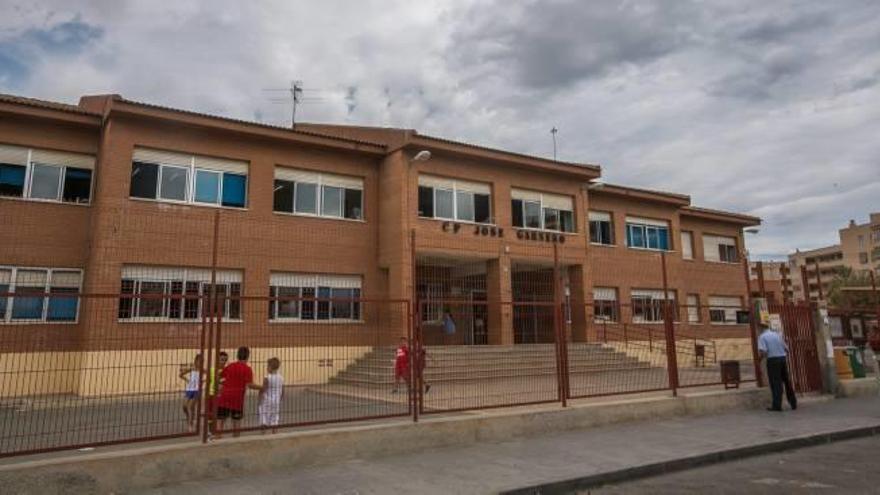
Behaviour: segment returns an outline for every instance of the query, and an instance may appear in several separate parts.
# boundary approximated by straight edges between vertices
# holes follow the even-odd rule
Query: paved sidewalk
[[[880,426],[880,397],[818,401],[803,400],[799,410],[775,414],[763,410],[702,417],[687,417],[644,423],[632,423],[497,443],[436,450],[411,455],[349,461],[330,466],[297,469],[271,475],[240,477],[236,479],[181,484],[145,493],[177,493],[218,495],[227,493],[370,494],[401,493],[441,494],[492,493],[612,472],[668,461],[803,437],[809,435]]]

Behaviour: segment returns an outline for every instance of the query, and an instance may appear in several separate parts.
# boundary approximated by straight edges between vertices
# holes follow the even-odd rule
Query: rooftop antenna
[[[304,103],[309,103],[320,102],[325,99],[318,97],[307,98],[302,95],[306,90],[303,86],[303,81],[299,80],[291,81],[291,88],[265,88],[264,91],[279,92],[289,93],[289,97],[284,97],[270,98],[270,101],[277,103],[291,103],[291,129],[295,129],[297,108]],[[310,91],[321,91],[319,90],[307,90]]]
[[[553,144],[553,160],[556,161],[557,159],[557,141],[556,137],[558,130],[555,126],[551,128],[550,132],[552,136]]]

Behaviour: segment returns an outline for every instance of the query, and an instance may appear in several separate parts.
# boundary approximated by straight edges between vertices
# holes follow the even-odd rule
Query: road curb
[[[636,466],[619,470],[502,491],[501,495],[537,495],[568,494],[580,490],[594,488],[607,484],[627,481],[681,471],[718,463],[834,442],[872,436],[880,434],[880,423],[878,425],[804,435],[776,441],[733,448],[687,457]]]

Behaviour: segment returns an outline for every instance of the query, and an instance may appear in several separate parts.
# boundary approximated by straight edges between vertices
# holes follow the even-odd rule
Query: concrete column
[[[571,340],[574,342],[586,342],[588,339],[589,320],[592,316],[591,308],[586,307],[587,301],[592,299],[588,297],[590,285],[587,276],[587,272],[585,264],[568,266],[568,274],[570,290],[571,318]]]
[[[514,343],[513,324],[512,291],[510,267],[510,260],[508,256],[503,255],[498,258],[487,261],[487,289],[488,311],[488,336],[490,345],[510,345]]]

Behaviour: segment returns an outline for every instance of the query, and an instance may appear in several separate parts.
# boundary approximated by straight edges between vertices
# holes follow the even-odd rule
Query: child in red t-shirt
[[[400,344],[396,350],[395,357],[395,363],[394,367],[395,371],[395,381],[392,393],[397,393],[399,385],[402,380],[406,381],[408,387],[410,382],[409,371],[409,349],[406,337],[401,337]]]
[[[217,401],[217,438],[220,438],[227,418],[232,417],[233,436],[238,438],[240,422],[243,416],[244,399],[247,389],[262,390],[261,386],[254,383],[252,370],[247,363],[249,356],[249,347],[240,347],[237,352],[237,361],[225,367],[220,373],[222,385]]]

